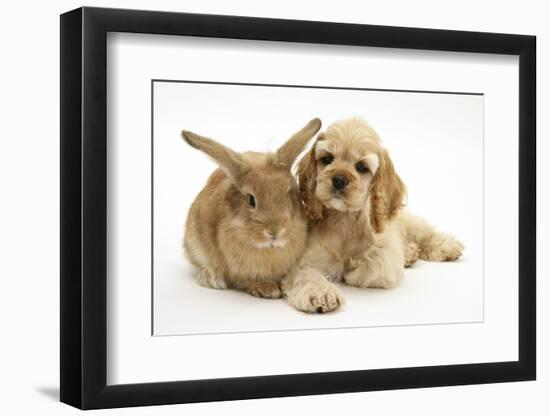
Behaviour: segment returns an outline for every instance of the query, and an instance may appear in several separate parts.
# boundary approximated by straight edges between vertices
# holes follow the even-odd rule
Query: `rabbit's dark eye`
[[[358,162],[356,165],[356,170],[360,173],[365,173],[369,171],[369,168],[362,162]]]
[[[249,206],[254,208],[256,207],[256,203],[255,198],[252,194],[248,194],[248,200]]]
[[[321,156],[320,160],[322,164],[327,165],[331,164],[333,162],[334,158],[332,155],[327,155],[322,157]]]

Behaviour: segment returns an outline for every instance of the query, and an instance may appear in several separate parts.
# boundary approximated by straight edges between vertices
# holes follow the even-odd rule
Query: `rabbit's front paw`
[[[256,282],[249,285],[245,290],[248,293],[256,297],[274,299],[281,298],[282,294],[281,290],[278,283],[274,282]]]

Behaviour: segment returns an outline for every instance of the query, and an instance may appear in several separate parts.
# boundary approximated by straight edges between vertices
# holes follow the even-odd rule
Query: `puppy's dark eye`
[[[249,206],[254,208],[256,207],[256,203],[255,198],[252,194],[248,194],[248,200]]]
[[[358,162],[356,165],[356,170],[360,173],[365,173],[369,171],[369,168],[362,162]]]
[[[322,164],[327,165],[331,164],[333,162],[334,158],[332,155],[327,155],[322,157],[321,156],[320,160]]]

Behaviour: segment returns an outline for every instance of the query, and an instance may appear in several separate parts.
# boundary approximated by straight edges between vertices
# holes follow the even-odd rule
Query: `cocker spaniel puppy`
[[[297,267],[283,280],[282,289],[289,303],[299,310],[307,312],[326,312],[334,310],[344,303],[344,298],[333,282],[340,281],[352,286],[368,288],[394,288],[403,277],[405,267],[411,266],[418,258],[430,261],[453,261],[461,257],[464,245],[452,236],[438,231],[424,220],[403,210],[406,188],[396,171],[387,151],[382,146],[379,136],[366,122],[358,117],[333,123],[325,133],[320,133],[311,149],[299,162],[297,172],[300,190],[307,214],[311,222],[311,229],[306,253]]]

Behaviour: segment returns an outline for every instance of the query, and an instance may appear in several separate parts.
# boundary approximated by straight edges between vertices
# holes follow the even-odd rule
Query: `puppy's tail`
[[[405,266],[411,266],[418,258],[423,260],[439,262],[451,261],[455,261],[463,255],[464,247],[463,243],[451,235],[439,231],[432,225],[422,218],[407,212],[403,211],[397,219],[403,236],[405,249]]]

